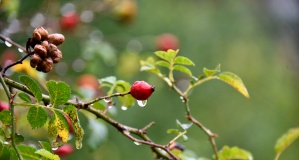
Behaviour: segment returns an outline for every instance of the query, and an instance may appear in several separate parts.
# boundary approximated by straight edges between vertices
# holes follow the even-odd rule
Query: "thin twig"
[[[16,128],[15,123],[15,119],[14,108],[13,101],[14,95],[13,97],[11,93],[10,93],[8,88],[4,81],[2,76],[0,74],[0,81],[9,100],[11,116],[11,128],[12,126],[11,133],[11,143],[13,147],[16,152],[18,158],[21,160],[23,159],[16,145],[15,140],[15,133],[16,135],[15,128]]]
[[[24,50],[22,51],[26,53],[27,53],[27,54],[23,57],[17,61],[9,65],[4,67],[1,74],[3,75],[1,76],[5,76],[5,72],[10,68],[18,64],[22,64],[22,63],[25,59],[33,54],[33,52],[28,52],[28,53],[27,52],[25,48],[17,43],[16,43],[8,38],[7,38],[4,36],[0,34],[0,39],[1,39],[13,45],[14,46],[18,47],[19,49]]]

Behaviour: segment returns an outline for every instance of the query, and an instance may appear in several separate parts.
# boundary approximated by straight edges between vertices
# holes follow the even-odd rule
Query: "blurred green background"
[[[66,81],[77,91],[78,85],[76,80],[83,74],[91,74],[99,78],[114,76],[132,83],[137,80],[144,80],[156,86],[156,91],[150,98],[146,107],[143,108],[136,106],[124,111],[116,104],[115,109],[117,113],[111,113],[113,118],[126,125],[141,128],[154,120],[157,124],[148,130],[148,135],[157,143],[165,144],[174,137],[165,132],[171,128],[176,128],[176,118],[185,123],[184,109],[180,99],[164,82],[154,75],[149,73],[139,72],[139,60],[143,60],[157,50],[156,40],[159,35],[166,33],[170,33],[176,36],[179,41],[180,54],[193,60],[197,66],[190,68],[194,75],[201,75],[203,66],[212,69],[220,63],[223,71],[230,71],[240,76],[248,89],[251,98],[247,99],[229,86],[219,81],[208,82],[195,89],[190,97],[190,105],[193,115],[207,127],[220,136],[215,140],[219,149],[224,145],[237,146],[251,152],[256,160],[274,159],[274,146],[277,139],[290,128],[298,127],[299,111],[298,41],[299,5],[296,0],[272,1],[242,0],[244,1],[192,0],[187,1],[179,0],[123,0],[134,6],[121,6],[122,1],[110,0],[63,1],[59,0],[0,0],[0,33],[25,46],[27,40],[36,26],[44,26],[51,33],[57,32],[65,35],[67,41],[59,47],[63,53],[63,58],[61,62],[54,65],[53,71],[45,78]],[[86,117],[95,118],[85,114],[81,114],[83,124],[87,133],[81,150],[77,150],[65,159],[108,159],[115,160],[138,159],[154,159],[148,146],[138,146],[123,136],[114,128],[104,123],[98,123],[96,129],[87,129],[91,126]],[[184,142],[180,141],[187,149],[192,151],[199,157],[206,157],[212,159],[213,152],[206,135],[199,129],[194,126],[187,132],[190,141]],[[294,160],[298,159],[299,142],[297,141],[282,154],[280,159]],[[60,22],[63,16],[69,12],[77,14],[77,19],[75,24],[63,28]],[[5,54],[8,48],[2,41],[0,45],[1,67],[4,64]],[[92,152],[88,145],[90,141],[99,141],[98,146]],[[175,77],[182,82],[188,78],[184,75],[179,74]],[[23,56],[12,46],[12,51],[19,57]],[[11,77],[16,77],[17,73],[11,73]],[[121,7],[126,9],[119,11]]]

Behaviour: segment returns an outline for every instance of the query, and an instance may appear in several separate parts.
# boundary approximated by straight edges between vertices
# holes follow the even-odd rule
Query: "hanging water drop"
[[[121,109],[125,111],[125,110],[129,109],[125,106],[122,106]]]
[[[135,141],[134,144],[137,145],[142,145],[140,143]]]
[[[141,107],[143,107],[147,104],[147,100],[137,100],[137,104]]]
[[[54,151],[58,149],[58,147],[52,147],[53,152]]]
[[[18,50],[20,53],[25,52],[20,48],[18,48]]]
[[[184,104],[185,102],[184,97],[182,96],[180,96],[180,100],[181,99]]]
[[[111,97],[107,97],[102,100],[105,100],[103,101],[107,103],[111,102],[112,98]]]
[[[5,43],[7,47],[11,47],[13,45],[7,41],[5,41]]]
[[[2,142],[7,145],[10,143],[6,141]]]

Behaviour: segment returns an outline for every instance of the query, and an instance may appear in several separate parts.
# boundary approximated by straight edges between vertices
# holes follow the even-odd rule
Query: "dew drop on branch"
[[[18,51],[21,53],[24,51],[20,48],[18,48]]]
[[[58,149],[58,147],[52,147],[53,152],[54,151]]]
[[[137,100],[137,104],[141,107],[142,107],[146,106],[147,102],[147,100]]]
[[[13,45],[7,41],[5,41],[5,43],[7,47],[11,47]]]
[[[134,144],[137,145],[141,145],[141,143],[135,141]]]

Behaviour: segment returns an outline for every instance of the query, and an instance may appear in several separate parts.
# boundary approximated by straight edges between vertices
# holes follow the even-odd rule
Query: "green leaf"
[[[39,160],[41,159],[40,155],[39,155],[35,153],[36,151],[36,149],[32,147],[24,145],[21,145],[17,146],[17,147],[23,159],[24,160]]]
[[[184,66],[180,65],[175,65],[173,69],[187,74],[191,77],[192,77],[192,73],[189,69]]]
[[[63,114],[58,111],[54,110],[51,118],[48,125],[48,133],[49,141],[52,142],[53,146],[57,147],[67,142],[68,141],[69,133],[69,126],[67,121]]]
[[[220,72],[220,64],[216,67],[217,68],[212,70],[205,68],[204,67],[203,71],[206,76],[208,76],[208,77]]]
[[[225,82],[230,85],[242,94],[247,98],[249,98],[249,95],[247,90],[245,86],[240,77],[233,73],[229,72],[223,72],[218,75],[219,79]]]
[[[221,149],[222,150],[218,152],[219,160],[253,160],[253,158],[251,153],[245,150],[241,149],[237,147],[233,147],[231,148],[227,146],[225,146]]]
[[[19,93],[18,96],[20,99],[26,102],[31,103],[31,99],[28,95],[28,94],[21,92],[23,93]]]
[[[45,149],[40,149],[35,152],[35,153],[40,155],[45,158],[52,160],[60,160],[59,156],[52,153]]]
[[[163,51],[159,51],[155,52],[155,55],[162,59],[167,61],[171,63],[172,61],[173,63],[174,59],[176,56],[178,52],[178,50],[176,51],[169,49],[167,52]]]
[[[177,56],[174,61],[175,64],[190,65],[195,66],[194,62],[189,59],[189,58],[182,56]]]
[[[176,134],[179,134],[181,132],[177,129],[168,129],[167,132],[167,134],[174,134],[172,133]]]
[[[0,159],[7,160],[5,159],[10,159],[10,152],[8,148],[4,145],[3,145],[1,141],[0,142]]]
[[[146,60],[146,61],[141,60],[140,63],[141,67],[140,71],[146,71],[156,73],[160,73],[160,70],[157,69],[155,65],[155,59],[154,61],[153,57],[148,57]]]
[[[101,83],[105,83],[114,84],[116,81],[116,77],[114,76],[111,76],[107,77],[100,79],[100,85]]]
[[[38,82],[36,82],[31,78],[27,76],[23,75],[24,76],[20,76],[19,78],[22,83],[26,85],[33,94],[34,96],[37,100],[37,102],[40,102],[42,99],[42,94],[41,89],[37,83]]]
[[[53,107],[56,107],[64,104],[69,100],[71,93],[71,91],[70,86],[63,82],[57,82],[50,80],[52,81],[48,81],[46,84],[47,87],[50,95],[50,103],[51,103]]]
[[[79,149],[82,147],[82,141],[84,133],[84,131],[80,124],[80,122],[78,116],[77,109],[73,106],[69,105],[71,106],[67,106],[63,108],[64,113],[68,116],[71,121],[73,125],[76,137],[76,148]]]
[[[41,127],[46,123],[48,115],[47,117],[47,115],[46,111],[41,107],[32,106],[29,110],[27,115],[27,119],[32,128],[35,129]]]
[[[280,154],[291,144],[297,139],[298,139],[299,135],[299,128],[293,128],[291,129],[290,129],[283,135],[277,140],[275,147],[276,156],[279,157]]]
[[[128,108],[134,105],[135,99],[130,95],[132,94],[128,94],[124,96],[118,96],[119,102],[120,102],[122,106],[124,106]],[[117,81],[116,84],[117,87],[115,88],[117,92],[122,93],[130,91],[131,86],[130,83],[123,81]]]
[[[40,144],[42,148],[52,153],[53,153],[51,145],[47,142],[43,141],[39,141]]]
[[[15,136],[15,142],[18,143],[24,142],[24,138],[25,140],[24,136],[21,135],[16,133]]]
[[[170,68],[170,64],[168,62],[164,61],[157,61],[156,64],[157,65],[168,68],[169,69]]]
[[[3,124],[7,125],[11,125],[11,114],[9,110],[4,110],[0,112],[0,120]]]

